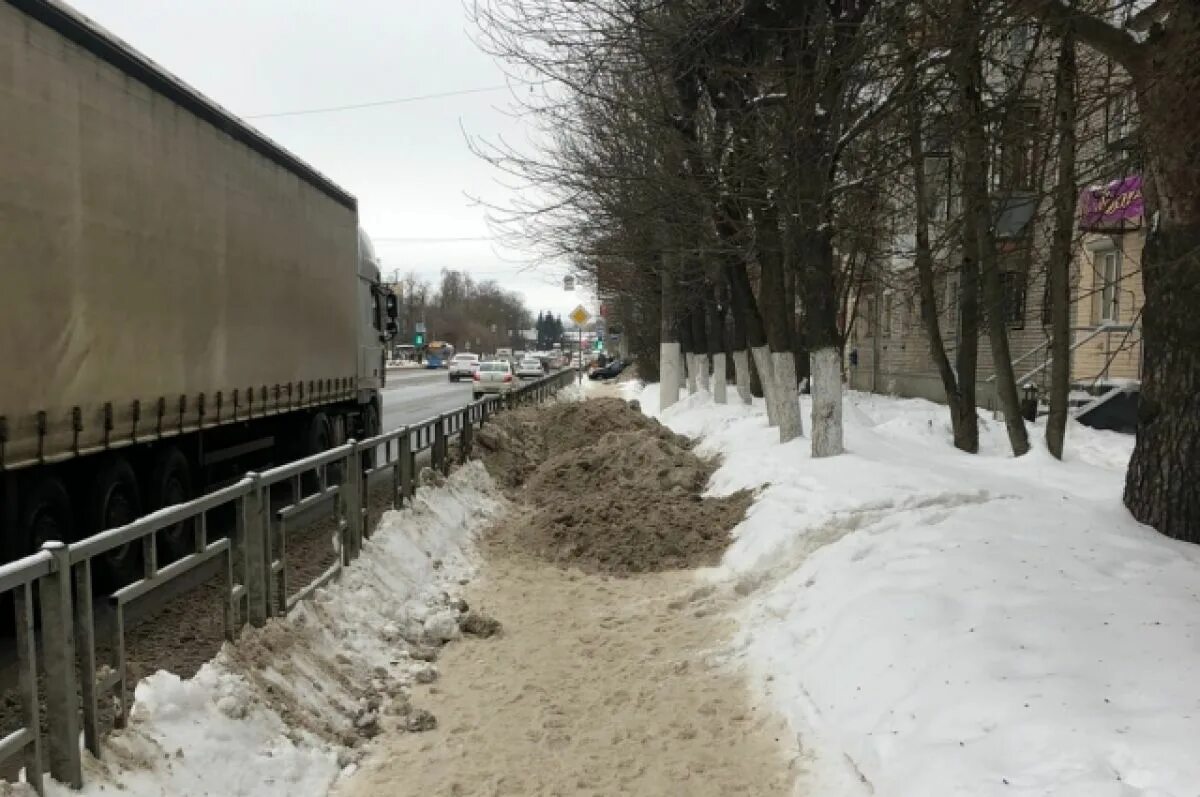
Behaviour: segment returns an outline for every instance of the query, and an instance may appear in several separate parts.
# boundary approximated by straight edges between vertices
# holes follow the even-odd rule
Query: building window
[[[891,337],[893,333],[893,299],[891,295],[885,295],[884,300],[883,333],[883,337]]]
[[[924,165],[926,194],[930,221],[939,222],[947,220],[950,208],[950,160],[948,156],[942,155],[931,155],[926,157]]]
[[[1106,118],[1105,137],[1106,145],[1110,148],[1125,148],[1129,146],[1134,135],[1134,125],[1135,113],[1131,96],[1128,92],[1113,88],[1114,93],[1106,101]]]
[[[1001,273],[1003,312],[1005,320],[1009,327],[1013,329],[1023,329],[1025,322],[1026,287],[1026,279],[1024,271],[1006,271]]]
[[[1105,323],[1119,323],[1119,283],[1121,279],[1121,268],[1120,253],[1114,249],[1097,254],[1096,268],[1098,285],[1093,303],[1093,322],[1097,325]]]
[[[1008,112],[999,127],[992,170],[993,176],[992,184],[995,190],[1002,191],[1032,190],[1035,182],[1037,142],[1038,106],[1023,102],[1015,106]]]

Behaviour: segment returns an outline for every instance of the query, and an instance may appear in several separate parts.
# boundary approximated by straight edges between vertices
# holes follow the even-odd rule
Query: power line
[[[481,93],[496,91],[509,88],[507,84],[458,90],[422,95],[417,95],[378,101],[338,106],[334,106],[248,115],[242,117],[248,120],[270,118],[328,113],[409,103],[427,100]]]

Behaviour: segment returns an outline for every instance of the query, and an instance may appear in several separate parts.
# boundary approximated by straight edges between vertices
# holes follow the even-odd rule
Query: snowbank
[[[442,487],[421,487],[411,508],[385,514],[362,554],[340,580],[295,609],[290,616],[245,632],[235,645],[228,645],[190,680],[161,671],[138,684],[128,728],[108,737],[104,761],[86,760],[84,795],[111,794],[115,788],[128,795],[253,795],[257,797],[305,797],[326,794],[341,772],[360,757],[364,741],[408,716],[407,686],[431,665],[411,655],[433,636],[454,636],[457,630],[447,605],[450,595],[472,571],[472,536],[499,513],[502,504],[483,465],[474,463],[457,471]],[[48,793],[57,797],[81,794],[50,783]]]
[[[719,568],[706,574],[746,596],[734,653],[769,700],[786,715],[811,758],[811,793],[928,797],[1007,795],[1196,797],[1200,774],[1200,548],[1167,539],[1133,521],[1119,501],[1132,438],[1071,424],[1066,462],[1055,461],[1041,444],[1020,460],[1009,457],[1002,424],[982,419],[980,456],[953,450],[946,409],[928,402],[850,393],[844,406],[848,455],[812,461],[807,438],[780,446],[760,404],[717,406],[701,391],[660,414],[673,430],[701,438],[700,450],[724,456],[708,488],[717,495],[741,488],[762,488]],[[657,385],[636,393],[644,411],[657,416]]]

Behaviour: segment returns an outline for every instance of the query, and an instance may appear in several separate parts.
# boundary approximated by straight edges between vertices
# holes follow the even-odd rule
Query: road
[[[425,420],[440,413],[459,408],[469,403],[472,398],[471,383],[467,381],[450,383],[447,370],[403,369],[387,371],[387,385],[382,393],[382,431],[388,431],[404,425]]]

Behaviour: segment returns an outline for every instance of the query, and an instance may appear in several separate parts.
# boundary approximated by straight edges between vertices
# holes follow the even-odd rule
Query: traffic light
[[[420,346],[424,344],[424,334],[419,332],[415,334],[414,341],[414,346]]]
[[[603,341],[598,337],[594,342],[594,350],[599,351],[603,349]]]

